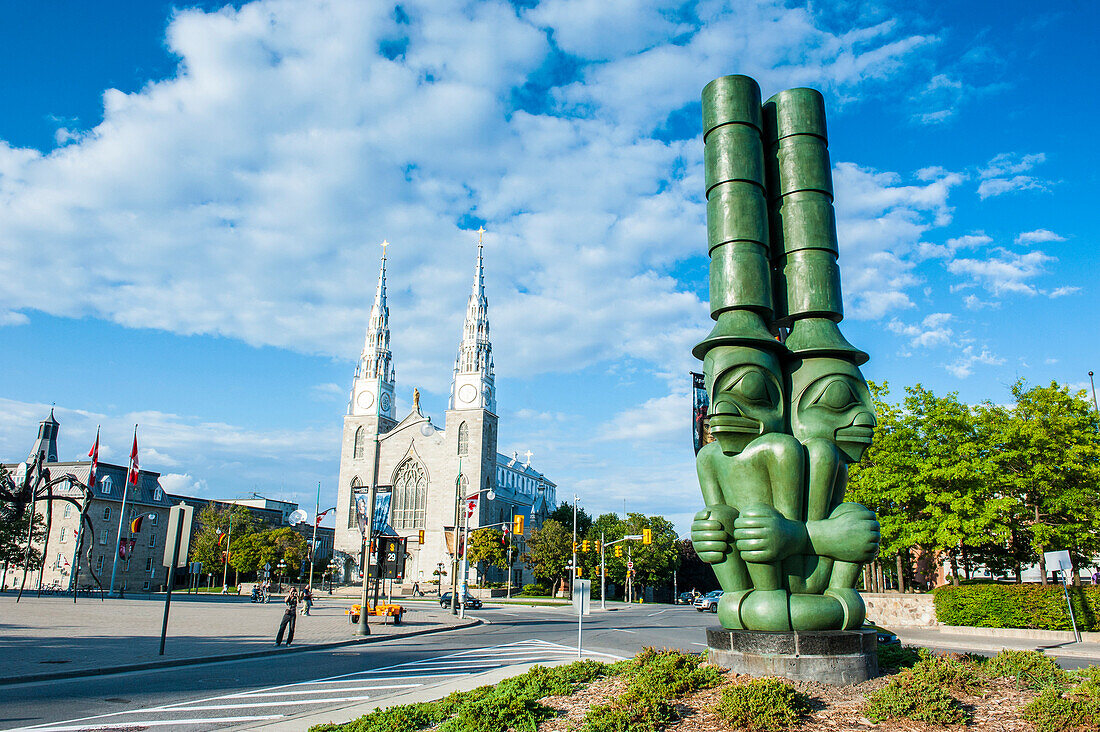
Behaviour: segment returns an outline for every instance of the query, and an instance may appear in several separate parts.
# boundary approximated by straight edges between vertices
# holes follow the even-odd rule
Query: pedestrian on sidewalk
[[[302,614],[307,616],[310,615],[310,611],[313,601],[311,588],[305,588],[302,594],[302,598],[304,606]]]
[[[284,632],[288,630],[286,645],[290,646],[293,640],[298,600],[296,589],[291,589],[285,601],[286,607],[277,635],[275,645],[277,646],[281,645]]]

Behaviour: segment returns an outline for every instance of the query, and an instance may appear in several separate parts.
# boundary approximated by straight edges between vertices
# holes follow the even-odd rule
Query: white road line
[[[23,730],[40,730],[44,732],[79,732],[85,730],[106,730],[136,728],[138,729],[151,726],[165,726],[189,724],[205,724],[258,721],[282,718],[284,715],[276,714],[274,715],[248,716],[213,718],[202,718],[178,720],[139,720],[106,724],[90,725],[42,726],[19,728]]]
[[[692,643],[692,645],[703,647],[708,647],[707,644],[697,643]]]
[[[438,673],[410,674],[402,675],[401,678],[413,678],[430,679],[457,676],[467,676],[471,673],[456,673]],[[328,684],[351,683],[366,681],[370,681],[372,679],[352,678],[347,679],[320,680],[308,683],[315,684]]]
[[[662,610],[657,612],[648,614],[648,617],[651,617],[665,613],[668,610]]]
[[[230,699],[239,698],[266,697],[275,697],[301,695],[329,693],[338,693],[360,691],[369,691],[389,689],[397,689],[418,687],[424,685],[417,683],[404,684],[378,685],[333,689],[329,688],[308,690],[268,692],[246,692],[229,696]]]
[[[611,631],[617,632],[636,633],[636,631],[632,630],[613,628],[612,627]]]

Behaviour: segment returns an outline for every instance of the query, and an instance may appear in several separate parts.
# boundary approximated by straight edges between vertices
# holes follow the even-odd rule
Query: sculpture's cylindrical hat
[[[737,75],[717,78],[704,88],[702,98],[704,129],[704,163],[707,206],[711,317],[717,321],[711,333],[692,351],[699,358],[712,346],[722,344],[782,349],[771,331],[771,319],[774,310],[763,148],[760,92],[755,80]]]
[[[844,338],[836,322],[825,318],[805,318],[794,321],[784,344],[794,358],[820,357],[825,356],[846,359],[858,366],[868,362],[869,355],[855,347]]]
[[[816,191],[803,191],[785,196],[781,205],[774,208],[770,214],[771,236],[774,257],[780,259],[793,252],[809,249],[820,249],[830,251],[836,257],[838,248],[834,207],[830,198]]]
[[[793,88],[774,94],[763,106],[764,137],[770,141],[778,141],[793,135],[809,134],[820,138],[827,143],[827,136],[824,97],[817,90],[806,88]]]
[[[777,280],[775,296],[777,319],[784,325],[800,318],[813,317],[822,317],[838,322],[843,318],[843,311],[839,269],[835,255],[830,251],[823,249],[805,249],[788,254],[779,262],[775,272]]]
[[[692,355],[701,360],[712,347],[720,345],[736,345],[770,349],[780,354],[787,354],[784,345],[777,340],[760,314],[749,310],[730,310],[721,314],[708,336],[692,349]]]

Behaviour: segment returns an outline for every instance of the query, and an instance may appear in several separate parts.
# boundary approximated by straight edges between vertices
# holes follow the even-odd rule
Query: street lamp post
[[[470,494],[465,498],[464,502],[466,506],[464,510],[464,530],[462,550],[462,559],[463,579],[460,590],[463,594],[462,601],[459,605],[459,617],[464,619],[465,596],[467,592],[468,576],[469,565],[468,557],[469,526],[471,517],[472,519],[469,503],[472,499],[476,499],[480,500],[480,495],[484,492],[489,501],[495,500],[495,492],[490,488],[486,488]]]
[[[1088,373],[1090,380],[1090,385],[1091,387],[1094,405],[1094,410],[1100,413],[1100,407],[1097,403],[1097,399],[1094,381],[1094,372],[1090,370]]]
[[[280,560],[277,566],[277,571],[280,578],[279,583],[279,589],[281,592],[283,583],[282,579],[285,573],[286,565],[285,560]]]
[[[321,519],[330,512],[336,510],[336,507],[332,507],[323,512],[316,513],[314,524],[313,536],[310,551],[310,562],[309,583],[308,587],[312,590],[312,582],[313,578],[314,564],[316,557],[316,552],[317,532]],[[319,511],[319,503],[317,507]]]

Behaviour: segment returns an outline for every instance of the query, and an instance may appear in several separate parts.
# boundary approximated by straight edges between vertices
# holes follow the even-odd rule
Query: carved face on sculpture
[[[815,357],[793,362],[790,377],[790,391],[792,400],[791,417],[792,434],[803,443],[814,437],[833,441],[849,462],[858,462],[871,443],[876,422],[869,389],[858,367],[843,359],[827,357]]]
[[[705,369],[708,389],[711,399],[709,418],[710,431],[725,453],[731,455],[739,453],[755,438],[767,433],[782,431],[785,418],[780,362],[772,352],[743,346],[715,346],[705,356]]]

